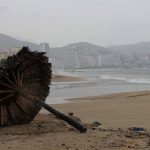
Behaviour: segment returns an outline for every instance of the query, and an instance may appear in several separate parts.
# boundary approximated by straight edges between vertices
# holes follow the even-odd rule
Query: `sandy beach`
[[[146,91],[142,92],[130,92],[124,93],[110,94],[102,96],[97,96],[87,97],[72,99],[70,101],[74,103],[60,104],[54,105],[55,107],[63,112],[67,113],[68,112],[73,112],[78,116],[82,117],[83,122],[89,123],[93,121],[99,121],[104,125],[109,127],[113,127],[117,128],[121,127],[125,128],[133,126],[136,126],[148,128],[150,127],[150,118],[149,120],[150,113],[149,109],[150,103],[150,92]]]
[[[149,120],[150,113],[149,109],[150,103],[150,92],[143,91],[145,92],[136,92],[124,93],[112,94],[101,96],[79,98],[73,99],[68,102],[70,103],[53,105],[52,106],[61,111],[67,114],[69,112],[73,112],[75,116],[79,117],[84,125],[87,126],[88,130],[87,133],[82,134],[75,130],[74,128],[62,121],[57,119],[52,115],[47,113],[42,114],[38,114],[32,123],[28,125],[15,126],[3,128],[0,129],[0,145],[1,149],[5,150],[10,149],[14,150],[18,149],[27,150],[67,150],[65,149],[74,150],[112,150],[124,150],[128,149],[145,150],[150,150],[150,118]],[[127,129],[131,127],[141,127],[145,129],[141,132],[137,132]],[[98,126],[92,123],[96,121],[102,124]]]

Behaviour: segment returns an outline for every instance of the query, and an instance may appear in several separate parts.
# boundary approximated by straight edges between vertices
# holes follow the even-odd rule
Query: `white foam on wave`
[[[142,79],[129,79],[128,82],[133,83],[137,83],[142,84],[142,83],[146,84],[150,84],[150,79],[144,79],[140,78]]]
[[[138,78],[136,79],[124,77],[117,76],[119,77],[115,76],[107,75],[102,75],[101,74],[100,79],[107,80],[117,80],[124,81],[130,83],[146,84],[150,84],[150,79]]]
[[[119,77],[108,75],[102,75],[101,74],[100,79],[107,79],[120,80],[126,80],[126,78],[124,77]]]

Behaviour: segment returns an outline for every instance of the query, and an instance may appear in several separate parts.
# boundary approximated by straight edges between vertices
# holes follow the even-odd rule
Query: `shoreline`
[[[66,82],[77,81],[81,81],[86,80],[82,78],[77,76],[61,75],[54,75],[56,74],[52,75],[52,82]]]
[[[150,90],[150,84],[128,83],[123,81],[113,80],[106,80],[96,77],[88,77],[81,74],[77,76],[76,76],[69,74],[66,76],[67,75],[64,76],[60,75],[60,77],[56,78],[55,83],[53,78],[52,83],[50,89],[50,93],[48,97],[47,98],[46,102],[52,104],[64,103],[69,102],[65,100],[68,99],[69,99],[88,96],[93,96],[98,95],[96,96],[103,95],[113,93],[118,93],[134,91],[141,91]]]
[[[87,98],[88,100],[88,102],[93,102],[91,101],[98,100],[96,101],[101,100],[103,100],[111,98],[113,99],[120,96],[124,96],[129,98],[143,96],[147,96],[149,95],[150,97],[150,91],[142,90],[144,91],[136,91],[122,92],[114,93],[104,94],[93,96],[78,97],[76,98],[64,99],[70,103],[72,102],[70,101],[75,102],[86,102]]]

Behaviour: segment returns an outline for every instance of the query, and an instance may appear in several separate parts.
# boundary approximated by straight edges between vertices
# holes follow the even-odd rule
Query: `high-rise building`
[[[101,67],[102,65],[102,55],[98,55],[98,67]]]
[[[50,48],[48,43],[41,43],[40,46],[40,51],[42,52],[46,52],[47,56],[50,56]]]
[[[75,50],[71,49],[69,50],[65,50],[64,55],[64,68],[67,69],[72,69],[79,68],[80,67],[78,54],[77,53]]]
[[[53,56],[53,57],[48,58],[50,59],[50,63],[52,63],[52,69],[56,70],[59,69],[63,69],[63,64],[61,59]]]
[[[81,55],[79,56],[80,68],[92,68],[96,66],[95,62],[95,58],[93,56]]]

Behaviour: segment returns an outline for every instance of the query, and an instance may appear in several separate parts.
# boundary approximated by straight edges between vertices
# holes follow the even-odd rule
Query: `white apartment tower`
[[[69,50],[65,50],[64,57],[64,68],[67,69],[75,69],[76,67],[76,69],[80,67],[78,54],[77,53],[75,50],[71,49]]]
[[[46,52],[47,56],[50,56],[50,48],[48,43],[41,43],[40,46],[40,51],[42,52]]]

